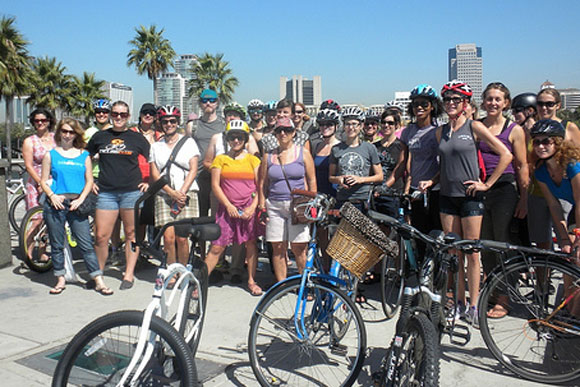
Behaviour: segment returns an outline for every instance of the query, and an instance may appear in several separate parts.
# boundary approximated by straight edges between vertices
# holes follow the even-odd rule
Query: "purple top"
[[[493,173],[499,162],[500,156],[495,153],[490,147],[487,143],[482,141],[483,142],[479,142],[479,148],[481,152],[485,167],[486,171],[486,175],[489,176]],[[507,119],[500,134],[496,136],[507,148],[513,155],[513,148],[512,144],[509,140],[509,137],[516,123],[510,123]],[[516,174],[512,162],[506,168],[502,174]]]
[[[287,200],[291,200],[291,195],[283,173],[279,163],[279,159],[277,153],[267,154],[268,179],[269,183],[268,192],[268,199],[278,201]],[[303,148],[295,145],[295,159],[292,163],[284,164],[284,170],[289,183],[292,189],[305,189],[305,169],[303,155]]]

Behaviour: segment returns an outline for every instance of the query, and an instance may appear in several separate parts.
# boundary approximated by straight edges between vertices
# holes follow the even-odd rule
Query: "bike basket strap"
[[[398,256],[398,246],[396,242],[391,240],[382,232],[378,226],[365,216],[349,202],[346,202],[341,209],[342,218],[336,232],[331,240],[327,249],[327,253],[344,267],[359,278],[362,278],[365,273],[381,259],[383,254],[387,254],[393,257]]]

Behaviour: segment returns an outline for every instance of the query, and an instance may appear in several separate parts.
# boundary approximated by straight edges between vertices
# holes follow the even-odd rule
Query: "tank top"
[[[267,156],[268,178],[269,183],[268,198],[271,200],[281,201],[291,199],[291,195],[281,167],[279,163],[279,159],[277,153],[272,153]],[[303,148],[295,145],[295,156],[293,161],[284,165],[284,170],[289,184],[292,189],[305,189],[305,184],[304,180],[305,176],[305,171],[303,155]]]
[[[479,142],[479,148],[481,152],[484,163],[487,176],[491,176],[497,166],[499,162],[500,156],[496,154],[486,142]],[[516,124],[511,123],[507,118],[500,134],[496,136],[507,148],[513,155],[513,148],[512,144],[509,140],[509,137],[512,131]],[[516,174],[512,162],[506,168],[502,174]]]
[[[84,188],[86,182],[85,175],[86,169],[85,165],[86,159],[90,154],[86,151],[82,151],[80,155],[73,158],[69,158],[62,155],[55,149],[50,151],[51,163],[51,173],[53,180],[51,186],[51,190],[56,194],[80,194]]]
[[[316,177],[318,192],[326,194],[335,197],[337,193],[336,189],[336,185],[329,183],[329,175],[330,155],[326,156],[315,156],[314,160],[316,171]]]
[[[35,134],[30,137],[32,144],[32,154],[33,168],[38,175],[41,176],[42,165],[42,161],[46,153],[51,150],[56,146],[54,139],[54,133],[50,132],[48,135],[50,139],[48,143],[44,144],[40,138]],[[28,183],[37,186],[36,182],[30,176],[28,179]]]
[[[479,169],[477,153],[477,149],[471,127],[471,120],[467,120],[457,131],[453,132],[449,123],[444,125],[442,129],[441,140],[439,144],[438,152],[440,160],[440,175],[441,195],[452,197],[466,197],[464,181],[479,179]]]

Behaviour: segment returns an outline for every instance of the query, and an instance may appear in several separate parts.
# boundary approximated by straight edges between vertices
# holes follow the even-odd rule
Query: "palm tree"
[[[214,56],[208,53],[205,53],[192,65],[195,78],[189,81],[189,95],[199,95],[203,89],[208,88],[216,91],[222,103],[226,104],[232,101],[234,91],[239,83],[238,79],[232,75],[232,71],[229,67],[229,62],[223,60],[224,54],[219,53]]]
[[[106,97],[103,92],[103,88],[105,84],[105,80],[97,80],[94,73],[90,73],[84,72],[82,77],[73,76],[71,87],[71,93],[69,94],[68,103],[69,111],[73,116],[84,119],[85,124],[89,125],[89,121],[93,114],[92,102],[97,99]]]
[[[24,95],[28,90],[29,85],[28,81],[30,76],[28,51],[26,47],[28,43],[20,33],[14,26],[15,18],[9,17],[3,17],[0,20],[0,99],[4,97],[6,104],[6,130],[7,158],[10,164],[12,155],[11,132],[11,128],[13,125],[12,106],[14,97]]]
[[[44,57],[46,58],[38,58],[33,62],[32,69],[33,73],[32,80],[32,89],[27,102],[32,106],[43,107],[55,111],[70,111],[69,98],[72,87],[73,76],[65,74],[66,68],[61,62],[57,62],[56,58]]]
[[[163,37],[164,29],[157,31],[155,24],[147,28],[142,25],[138,28],[134,28],[137,33],[134,39],[129,42],[133,47],[128,54],[127,66],[135,66],[139,75],[147,74],[148,78],[153,81],[154,93],[154,100],[156,105],[158,100],[157,89],[157,79],[160,74],[166,71],[173,66],[173,60],[176,54],[169,41]]]

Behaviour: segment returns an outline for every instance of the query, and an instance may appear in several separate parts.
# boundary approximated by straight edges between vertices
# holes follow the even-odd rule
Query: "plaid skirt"
[[[199,216],[197,192],[193,191],[189,191],[187,195],[189,199],[189,203],[185,206],[179,214],[173,214],[171,211],[171,206],[173,202],[173,199],[165,195],[155,195],[155,227],[161,227],[170,222],[188,218],[195,218]]]

